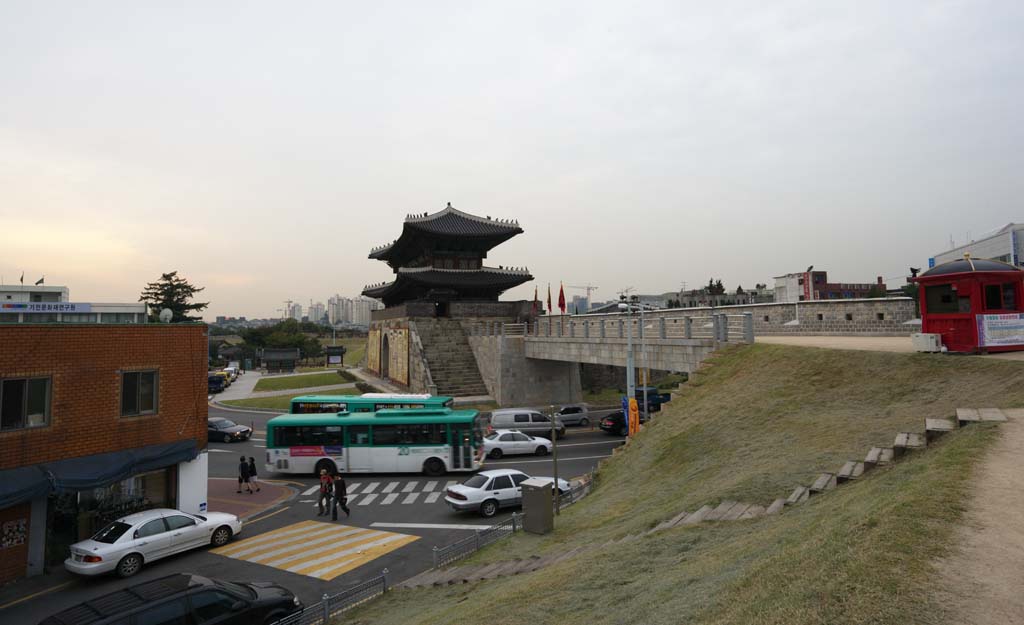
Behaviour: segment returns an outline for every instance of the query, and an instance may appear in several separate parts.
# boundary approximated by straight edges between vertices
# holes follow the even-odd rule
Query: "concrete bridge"
[[[754,342],[753,318],[750,313],[739,315],[717,314],[684,315],[677,311],[653,311],[631,315],[623,314],[553,316],[528,324],[516,324],[493,321],[464,322],[463,326],[490,394],[501,404],[529,403],[541,397],[557,397],[566,402],[578,401],[581,393],[578,363],[626,367],[631,342],[635,366],[658,370],[693,373],[713,351],[730,344]]]

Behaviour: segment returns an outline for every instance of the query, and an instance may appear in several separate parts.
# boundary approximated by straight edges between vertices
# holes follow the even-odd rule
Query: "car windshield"
[[[108,544],[112,544],[116,541],[129,530],[131,526],[119,521],[114,521],[109,524],[92,537],[92,540]]]
[[[488,481],[488,477],[480,475],[476,475],[462,484],[465,486],[471,488],[482,488]]]
[[[232,427],[236,425],[235,423],[229,420],[225,419],[220,419],[220,420],[213,422],[216,429],[226,429]]]

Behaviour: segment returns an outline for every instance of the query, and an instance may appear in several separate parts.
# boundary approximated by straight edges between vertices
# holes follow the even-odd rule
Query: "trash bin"
[[[520,483],[522,491],[522,499],[524,519],[523,527],[525,531],[537,534],[545,534],[551,532],[553,528],[553,514],[552,485],[550,481],[534,478],[530,478]]]

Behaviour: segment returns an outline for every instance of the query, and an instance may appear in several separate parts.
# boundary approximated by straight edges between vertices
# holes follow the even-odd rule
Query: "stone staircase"
[[[420,338],[431,377],[439,395],[458,397],[489,395],[481,375],[474,354],[460,323],[455,320],[438,318],[423,322],[417,322],[416,331]]]
[[[986,421],[1005,422],[1008,415],[999,409],[972,409],[958,408],[955,419],[925,419],[925,432],[902,432],[897,434],[891,447],[872,447],[863,460],[848,460],[836,473],[826,472],[820,474],[810,486],[798,485],[787,499],[777,498],[768,507],[729,500],[720,502],[717,506],[705,505],[692,512],[683,511],[641,534],[630,534],[604,543],[598,547],[580,547],[564,552],[475,566],[458,566],[445,569],[430,569],[399,584],[398,588],[415,588],[470,583],[534,571],[566,560],[584,552],[637,540],[645,535],[677,527],[684,527],[712,521],[739,521],[781,513],[785,507],[805,502],[811,497],[823,494],[845,483],[857,480],[873,468],[890,464],[907,454],[927,447],[928,443],[969,423]],[[1024,408],[1005,411],[1014,419],[1024,419]]]

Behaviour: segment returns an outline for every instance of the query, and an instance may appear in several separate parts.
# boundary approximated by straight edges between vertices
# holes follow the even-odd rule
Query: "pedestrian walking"
[[[250,478],[249,465],[245,456],[241,456],[238,472],[238,488],[237,493],[241,493],[242,485],[244,484],[249,494],[253,493],[250,483]]]
[[[318,501],[319,511],[317,516],[324,516],[327,512],[325,505],[330,505],[333,488],[333,482],[326,469],[322,469],[320,473],[319,500]]]
[[[254,457],[249,457],[249,478],[250,484],[256,487],[256,492],[260,492],[261,489],[259,484],[255,461]]]
[[[333,486],[332,521],[336,521],[338,517],[337,514],[338,506],[345,512],[347,519],[350,515],[350,510],[347,504],[347,489],[345,481],[340,473],[336,473],[333,478]]]

